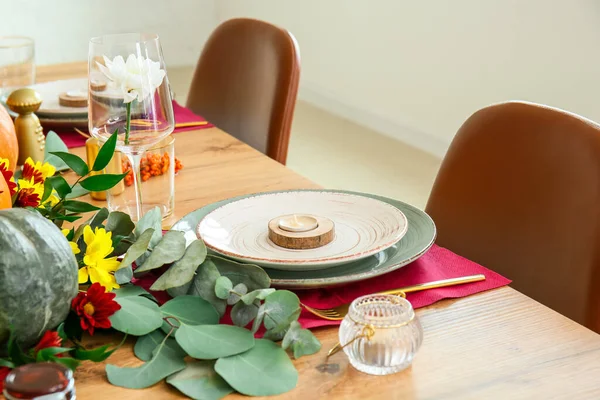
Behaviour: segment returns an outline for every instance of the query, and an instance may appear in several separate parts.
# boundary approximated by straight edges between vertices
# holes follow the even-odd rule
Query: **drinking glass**
[[[33,84],[35,79],[34,48],[34,42],[31,38],[19,36],[6,36],[0,38],[0,101],[4,103],[12,90],[28,86]]]
[[[91,135],[105,142],[114,131],[118,131],[117,149],[125,155],[133,169],[133,185],[135,193],[135,205],[132,220],[137,221],[143,216],[143,194],[141,182],[140,165],[141,159],[145,151],[171,134],[174,128],[174,119],[171,94],[161,47],[158,36],[154,34],[117,34],[91,38],[89,48],[88,71],[89,89],[88,93],[89,129]]]
[[[161,211],[163,220],[173,214],[174,206],[175,153],[173,136],[169,136],[145,152],[141,164],[142,187],[144,195],[143,212],[146,212],[155,207],[159,207]],[[106,198],[109,210],[114,211],[121,211],[131,215],[135,207],[135,197],[132,178],[132,174],[126,177],[120,190],[110,190],[106,192]],[[122,173],[130,170],[129,162],[121,156],[122,164]]]
[[[423,330],[411,304],[404,298],[399,296],[374,294],[357,298],[352,302],[348,313],[341,324],[339,332],[339,339],[351,364],[360,371],[374,375],[384,375],[401,371],[410,365],[423,340]]]

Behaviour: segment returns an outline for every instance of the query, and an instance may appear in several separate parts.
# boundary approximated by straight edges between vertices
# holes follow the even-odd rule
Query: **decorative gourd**
[[[78,265],[67,240],[56,226],[36,212],[21,208],[0,210],[0,352],[8,337],[10,324],[15,332],[19,342],[24,346],[34,345],[46,330],[53,330],[65,319],[69,311],[71,302],[78,290]]]
[[[7,110],[0,104],[0,158],[5,158],[9,160],[9,168],[14,172],[17,166],[18,154],[19,154],[18,145],[14,124]]]
[[[2,174],[0,174],[0,209],[12,208],[12,200],[10,195],[10,191],[8,187],[8,185]]]

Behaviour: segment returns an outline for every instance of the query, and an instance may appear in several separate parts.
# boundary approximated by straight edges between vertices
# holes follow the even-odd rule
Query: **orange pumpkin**
[[[0,158],[5,158],[9,160],[9,169],[14,172],[17,166],[18,152],[18,144],[13,121],[5,108],[0,104]]]
[[[10,195],[10,191],[6,182],[1,173],[0,176],[0,209],[3,209],[12,208],[12,200]]]

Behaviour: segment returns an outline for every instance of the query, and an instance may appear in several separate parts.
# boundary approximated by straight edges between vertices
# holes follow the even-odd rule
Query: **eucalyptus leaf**
[[[78,183],[72,188],[72,189],[70,193],[66,195],[65,199],[74,199],[89,194],[90,192],[89,190],[85,189]]]
[[[127,284],[120,287],[120,288],[113,290],[117,298],[146,295],[149,293],[146,290],[139,286],[131,284]]]
[[[99,151],[93,165],[92,170],[95,171],[101,171],[107,166],[114,155],[117,139],[118,130],[115,131],[106,141],[99,150]]]
[[[143,272],[158,268],[178,260],[184,255],[186,249],[185,244],[185,238],[183,233],[178,231],[167,231],[160,242],[154,247],[150,255],[139,268],[137,268],[135,272]]]
[[[131,267],[132,263],[143,254],[145,253],[154,234],[154,229],[149,228],[141,234],[134,244],[130,246],[128,250],[120,264],[118,268],[119,270],[126,267]]]
[[[112,236],[118,235],[127,236],[134,230],[135,226],[128,214],[118,211],[112,211],[108,216],[105,227],[106,230],[112,232]]]
[[[214,361],[195,361],[187,364],[186,368],[168,377],[166,381],[185,395],[196,400],[219,400],[234,391],[225,380],[218,375],[214,369]]]
[[[283,330],[276,331],[274,330],[267,330],[263,335],[263,339],[269,340],[275,342],[281,341],[284,337],[287,331]]]
[[[172,336],[165,340],[167,335],[159,329],[146,335],[139,337],[134,346],[134,353],[136,357],[143,361],[148,361],[152,358],[152,354],[157,347],[164,341],[164,345],[169,347],[175,352],[183,357],[187,356],[181,347],[180,347]]]
[[[187,247],[182,258],[176,262],[164,273],[155,281],[150,290],[165,290],[182,286],[192,280],[197,269],[205,260],[207,252],[205,244],[200,240],[196,240]]]
[[[182,324],[176,332],[175,337],[178,343],[185,351],[189,355],[194,358],[201,359],[215,359],[241,353],[246,351],[254,346],[255,340],[253,335],[249,330],[235,326],[229,325],[201,325],[195,326]]]
[[[82,159],[78,156],[67,152],[68,151],[58,151],[52,152],[50,154],[59,158],[67,164],[69,168],[71,168],[78,176],[83,177],[89,173],[89,169],[87,163]]]
[[[299,299],[294,293],[286,290],[278,290],[266,297],[263,305],[265,315],[263,324],[267,330],[281,331],[287,328],[292,321],[298,318],[301,310]]]
[[[251,331],[255,335],[260,328],[260,327],[264,319],[265,314],[264,309],[264,304],[261,304],[258,309],[256,317],[254,319]]]
[[[222,317],[225,314],[226,306],[226,301],[220,299],[216,297],[214,289],[216,281],[220,275],[216,267],[211,258],[206,260],[196,271],[196,276],[192,282],[188,294],[198,296],[209,302],[217,310]]]
[[[230,279],[225,276],[220,276],[215,283],[215,294],[219,299],[227,300],[229,296],[230,292],[233,288],[233,284]]]
[[[283,339],[282,348],[286,350],[291,347],[295,360],[305,355],[310,355],[319,352],[321,348],[321,344],[309,329],[303,329],[298,321],[293,321]]]
[[[233,306],[231,310],[231,318],[233,323],[238,326],[243,327],[247,326],[257,315],[259,306],[255,304],[248,305],[242,302],[239,302]]]
[[[246,294],[240,298],[245,304],[252,304],[256,299],[263,300],[269,295],[276,291],[272,288],[267,288],[269,289],[258,289]]]
[[[121,268],[116,271],[114,275],[118,284],[121,285],[128,283],[130,283],[133,277],[133,272],[132,265],[128,265],[127,267]]]
[[[240,301],[241,297],[242,296],[246,294],[247,294],[248,290],[245,284],[241,283],[239,284],[234,286],[229,295],[227,299],[227,304],[229,305],[233,305]]]
[[[125,178],[127,173],[122,174],[103,174],[90,176],[80,181],[80,185],[85,189],[92,191],[103,191],[108,190],[112,188]]]
[[[110,257],[120,256],[126,253],[131,246],[135,243],[135,235],[132,233],[126,236],[120,235],[112,235],[113,246],[114,250],[109,256]]]
[[[170,375],[185,368],[184,355],[168,346],[163,341],[153,352],[151,360],[139,367],[131,368],[124,368],[111,365],[106,366],[107,377],[110,383],[117,386],[134,389],[142,389],[153,385]]]
[[[109,318],[113,329],[136,336],[141,336],[149,333],[159,328],[163,322],[162,315],[158,306],[153,302],[145,297],[137,296],[130,296],[128,297],[121,297],[115,298],[116,302],[121,305],[121,309],[119,310]]]
[[[282,394],[296,387],[298,379],[298,373],[285,351],[271,341],[261,339],[255,341],[255,346],[246,352],[217,360],[215,367],[216,372],[236,390],[241,393],[250,396],[265,396]]]
[[[149,243],[149,247],[152,248],[161,241],[162,237],[162,215],[159,207],[154,207],[154,208],[145,213],[142,217],[138,222],[136,226],[135,231],[136,236],[139,236],[148,229],[154,229],[154,233]]]
[[[92,229],[94,229],[97,227],[104,227],[104,221],[108,218],[109,214],[109,210],[108,209],[104,207],[104,208],[100,209],[90,220],[89,224]]]
[[[49,131],[46,136],[45,142],[44,155],[44,161],[49,163],[56,168],[57,171],[63,171],[69,169],[66,163],[58,157],[50,153],[53,152],[68,152],[68,148],[59,136],[53,131]]]
[[[197,296],[183,295],[170,300],[160,307],[163,317],[175,317],[182,324],[191,325],[218,324],[220,316],[213,306],[205,300]],[[166,322],[163,325],[163,330],[169,332],[170,328]]]
[[[250,264],[243,264],[217,256],[211,255],[210,259],[217,268],[220,274],[229,278],[235,286],[240,283],[244,283],[250,291],[266,288],[270,287],[271,282],[269,276],[263,269],[256,265]]]
[[[186,295],[191,292],[192,281],[189,282],[181,286],[168,289],[167,288],[167,293],[173,298],[184,295]]]

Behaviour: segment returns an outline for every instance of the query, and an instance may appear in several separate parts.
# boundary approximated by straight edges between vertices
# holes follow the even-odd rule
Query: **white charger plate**
[[[225,204],[206,215],[197,226],[197,234],[211,250],[236,260],[257,264],[269,268],[294,271],[323,269],[358,260],[370,256],[388,248],[398,242],[406,233],[408,225],[405,215],[396,207],[372,198],[338,192],[306,191],[295,191],[262,194]],[[275,217],[289,214],[310,214],[330,218],[335,223],[335,238],[331,243],[317,249],[303,250],[285,249],[274,244],[268,237],[268,222]]]

